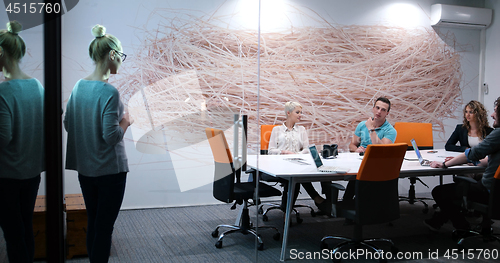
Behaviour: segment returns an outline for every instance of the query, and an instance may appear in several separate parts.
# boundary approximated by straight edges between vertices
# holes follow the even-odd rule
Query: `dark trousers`
[[[461,211],[461,204],[464,194],[464,188],[465,184],[462,182],[447,184],[436,186],[432,191],[432,195],[436,203],[440,206],[441,212],[435,214],[433,218],[438,224],[443,224],[450,220],[452,221],[454,227],[458,229],[463,229],[468,227],[469,225]],[[489,199],[489,193],[479,180],[477,184],[470,184],[467,196],[468,200],[487,204]]]
[[[35,247],[33,232],[33,213],[35,204],[40,182],[40,175],[33,178],[21,180],[15,179],[0,179],[0,225],[3,231],[6,243],[8,259],[10,263],[20,263],[33,262]]]
[[[90,262],[95,263],[108,262],[111,246],[112,233],[124,196],[126,181],[126,172],[95,177],[90,177],[80,174],[78,176],[85,203],[88,219],[86,244]]]
[[[343,199],[342,200],[347,202],[353,200],[355,195],[355,187],[356,181],[354,180],[350,180],[347,185],[343,195]]]
[[[317,192],[312,184],[312,183],[307,183],[296,184],[294,191],[294,195],[293,198],[292,205],[294,205],[299,193],[300,187],[301,184],[313,201],[315,197],[319,196],[318,192]],[[288,189],[288,181],[284,180],[283,179],[284,188],[282,196],[282,204],[283,208],[287,201]],[[321,182],[322,189],[322,193],[326,194],[326,199],[329,200],[330,198],[330,191],[326,191],[326,189],[329,189],[329,184],[331,184],[331,182]]]

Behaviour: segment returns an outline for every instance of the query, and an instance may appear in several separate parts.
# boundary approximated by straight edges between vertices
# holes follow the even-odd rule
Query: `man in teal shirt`
[[[357,126],[348,149],[352,152],[364,152],[369,144],[391,144],[395,141],[397,133],[393,126],[385,119],[389,113],[391,105],[389,100],[384,97],[378,97],[372,110],[374,117],[367,118],[368,120],[360,122]]]
[[[368,120],[360,122],[356,128],[348,149],[352,152],[364,153],[368,145],[373,144],[392,144],[396,140],[397,133],[393,126],[385,119],[389,113],[391,105],[390,101],[384,97],[378,97],[372,110],[373,114],[373,117],[369,117]],[[343,196],[343,201],[353,200],[355,194],[354,181],[349,181]],[[346,223],[350,223],[347,220]]]

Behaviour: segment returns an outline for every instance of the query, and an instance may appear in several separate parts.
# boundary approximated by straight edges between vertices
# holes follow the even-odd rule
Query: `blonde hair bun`
[[[98,24],[93,27],[91,32],[95,38],[99,38],[105,36],[106,32],[106,28],[103,26]]]
[[[6,24],[7,28],[7,30],[9,33],[17,35],[18,33],[22,31],[22,26],[19,22],[15,21],[11,21]]]

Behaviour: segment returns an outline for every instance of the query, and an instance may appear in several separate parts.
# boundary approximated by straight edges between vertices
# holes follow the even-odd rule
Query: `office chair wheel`
[[[433,204],[433,209],[436,209],[440,206],[438,204]]]
[[[219,234],[218,230],[214,230],[211,234],[213,238],[214,236],[214,238],[219,236]]]
[[[310,213],[312,217],[316,217],[316,212],[313,210],[312,209]]]
[[[297,217],[296,220],[298,224],[301,224],[303,221],[303,219],[299,217]]]
[[[267,215],[263,215],[262,218],[263,221],[266,222],[269,220]]]
[[[222,249],[222,240],[220,240],[215,243],[215,247],[220,249],[221,247]]]
[[[264,249],[264,243],[259,243],[257,248],[260,252],[261,251]]]
[[[264,213],[263,208],[261,205],[258,209],[258,214],[263,214]]]
[[[273,239],[277,241],[280,240],[281,235],[280,234],[278,231],[277,233],[276,233],[273,235]]]

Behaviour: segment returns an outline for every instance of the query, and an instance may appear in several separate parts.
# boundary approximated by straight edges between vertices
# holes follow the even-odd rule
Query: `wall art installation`
[[[294,27],[286,32],[262,33],[260,41],[260,79],[257,71],[258,55],[258,31],[232,29],[219,18],[181,15],[174,18],[164,18],[155,31],[148,32],[148,36],[135,51],[134,69],[126,72],[117,86],[134,119],[134,141],[138,141],[137,150],[148,153],[159,153],[205,140],[204,127],[230,128],[234,113],[247,114],[249,118],[249,145],[258,147],[258,124],[281,124],[285,116],[283,104],[287,101],[298,101],[304,106],[303,124],[308,131],[311,144],[336,143],[342,148],[346,149],[356,125],[370,116],[374,100],[381,95],[390,98],[392,105],[388,121],[432,122],[436,131],[444,131],[443,120],[454,117],[454,112],[461,104],[461,79],[460,56],[439,37],[434,30],[428,28],[412,29],[385,26],[335,25],[324,22],[322,26],[312,27]],[[161,16],[161,9],[155,15]]]

